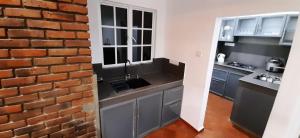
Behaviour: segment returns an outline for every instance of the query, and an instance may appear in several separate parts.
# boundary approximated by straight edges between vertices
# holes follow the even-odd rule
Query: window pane
[[[141,43],[141,36],[142,38],[141,30],[136,30],[134,29],[132,33],[133,33],[133,40],[132,41],[133,45],[140,45]]]
[[[132,55],[133,53],[132,57],[133,57],[132,61],[134,62],[141,61],[141,47],[133,47]]]
[[[144,37],[143,40],[143,44],[151,44],[152,36],[152,31],[148,30],[144,30],[143,33]]]
[[[104,65],[115,64],[115,48],[103,48],[104,60]]]
[[[104,5],[101,5],[101,15],[102,25],[107,25],[114,26],[114,20],[113,7]]]
[[[127,30],[125,29],[117,29],[117,45],[127,45]]]
[[[151,47],[149,46],[147,47],[143,47],[143,61],[150,60],[151,58]]]
[[[116,8],[116,25],[119,26],[123,27],[127,27],[127,9],[121,8]]]
[[[149,12],[144,12],[144,28],[152,28],[152,24],[153,14]]]
[[[143,28],[142,27],[142,11],[133,10],[133,27]]]
[[[117,49],[117,62],[120,63],[126,63],[124,62],[128,59],[127,56],[127,47],[120,47],[118,48]]]
[[[114,45],[115,44],[114,33],[114,29],[112,28],[102,28],[102,35],[103,41],[103,45]]]

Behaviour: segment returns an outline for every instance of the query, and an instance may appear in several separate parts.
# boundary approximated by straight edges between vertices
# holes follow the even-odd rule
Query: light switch
[[[201,52],[200,51],[196,51],[196,57],[201,57]]]

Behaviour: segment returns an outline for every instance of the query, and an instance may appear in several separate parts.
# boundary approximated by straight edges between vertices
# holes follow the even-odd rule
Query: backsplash
[[[222,53],[226,54],[226,60],[229,61],[235,61],[246,64],[253,65],[257,67],[265,67],[265,65],[268,59],[272,57],[276,57],[281,58],[285,63],[287,60],[289,55],[290,49],[290,47],[284,46],[279,46],[278,44],[278,40],[270,38],[262,39],[264,38],[248,39],[239,39],[239,41],[235,43],[235,47],[226,46],[222,45],[225,43],[220,42],[217,51],[217,53]]]

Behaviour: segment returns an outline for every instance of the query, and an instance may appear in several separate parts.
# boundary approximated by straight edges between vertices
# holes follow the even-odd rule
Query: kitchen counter
[[[280,85],[279,84],[275,84],[264,81],[262,81],[254,78],[257,76],[261,74],[265,74],[278,77],[282,77],[282,73],[272,73],[268,72],[261,68],[257,68],[253,70],[246,69],[235,67],[228,65],[227,66],[227,62],[223,63],[224,64],[215,62],[215,66],[216,65],[214,68],[222,70],[226,70],[226,68],[233,69],[232,71],[239,70],[245,74],[249,74],[245,76],[241,78],[240,77],[240,81],[242,81],[248,83],[254,84],[261,87],[267,88],[273,90],[278,91]],[[240,71],[235,71],[238,72]]]
[[[100,107],[103,107],[115,104],[120,102],[125,101],[150,94],[156,92],[163,91],[163,90],[175,87],[182,86],[183,82],[182,78],[177,76],[177,75],[169,73],[156,73],[152,74],[148,74],[139,77],[144,79],[150,83],[151,85],[135,89],[131,89],[123,91],[118,93],[114,90],[110,84],[110,82],[104,81],[100,81],[98,82],[99,100],[100,104],[99,102]]]

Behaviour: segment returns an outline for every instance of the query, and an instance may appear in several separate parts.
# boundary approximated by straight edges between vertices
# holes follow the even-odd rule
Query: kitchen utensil
[[[275,73],[282,73],[284,70],[284,64],[282,60],[278,58],[272,58],[268,60],[266,64],[266,71],[272,72]]]
[[[225,61],[225,59],[226,55],[222,53],[219,53],[217,56],[217,61],[220,63],[224,63]]]

